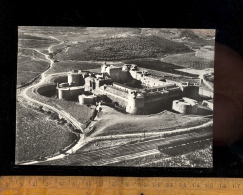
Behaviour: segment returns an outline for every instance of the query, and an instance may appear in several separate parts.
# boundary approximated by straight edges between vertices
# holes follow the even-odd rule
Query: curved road
[[[50,59],[49,55],[43,53],[36,49],[31,49],[45,56],[46,60],[50,61],[50,65],[49,68],[44,71],[41,75],[41,80],[36,84],[26,87],[21,93],[22,96],[27,100],[31,102],[33,102],[49,109],[57,113],[75,126],[75,128],[79,129],[83,132],[81,125],[82,124],[75,119],[68,113],[63,110],[59,110],[54,107],[47,104],[43,103],[28,96],[27,93],[28,90],[31,90],[43,84],[46,79],[52,76],[53,75],[46,76],[45,73],[53,66],[54,62],[52,59]],[[84,136],[83,133],[80,137],[80,139],[76,145],[66,153],[68,153],[68,155],[74,153],[84,145],[86,144],[93,139],[87,139],[84,143]],[[178,132],[185,131],[189,131],[196,128],[204,127],[211,124],[212,122],[211,120],[210,122],[194,127],[182,129],[174,130]],[[62,154],[48,159],[45,161],[50,161],[58,159],[63,158],[67,155],[63,154]],[[131,134],[128,134],[124,135],[114,135],[111,137],[116,138],[120,138],[130,136],[136,136]],[[100,137],[94,138],[94,140],[98,140],[110,138],[110,136],[104,136]],[[149,132],[151,133],[146,133],[146,135],[150,134],[153,135],[166,133],[164,132]],[[41,162],[35,161],[31,161],[33,162],[25,163],[21,163],[24,164],[36,164]],[[51,48],[55,45],[51,45],[48,49],[49,52],[51,52]],[[137,136],[145,135],[143,134],[145,133],[140,133],[135,135]],[[57,40],[61,42],[57,45],[63,44],[63,41],[61,41],[55,38]]]
[[[22,96],[27,100],[31,102],[33,102],[49,109],[57,113],[73,124],[76,128],[81,130],[82,132],[83,130],[81,126],[81,122],[80,124],[77,120],[70,116],[70,114],[62,110],[61,111],[52,106],[46,104],[32,98],[27,95],[27,91],[30,90],[31,90],[41,85],[48,77],[52,76],[53,75],[46,76],[45,73],[53,66],[54,62],[52,59],[50,59],[49,55],[43,53],[36,49],[31,49],[45,56],[46,60],[50,61],[50,63],[49,68],[44,71],[41,75],[41,79],[37,84],[31,85],[25,88],[21,93]],[[48,51],[51,51],[51,48],[55,45],[51,45],[48,49]],[[60,43],[56,45],[59,45],[63,43],[64,42],[59,40],[60,42]],[[57,38],[56,40],[58,40]]]

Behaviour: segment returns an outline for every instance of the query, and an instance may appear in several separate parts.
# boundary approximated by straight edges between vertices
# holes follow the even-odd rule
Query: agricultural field
[[[54,39],[50,39],[42,37],[30,35],[23,34],[19,33],[18,53],[17,70],[17,87],[18,87],[22,86],[31,82],[35,79],[43,72],[49,67],[49,61],[46,59],[44,54],[40,53],[40,52],[44,51],[52,44],[57,44],[58,42]]]
[[[214,61],[212,60],[207,59],[203,58],[196,57],[194,52],[190,52],[192,53],[188,53],[180,54],[170,55],[162,59],[164,60],[161,61],[168,63],[174,64],[180,66],[188,68],[196,69],[200,70],[208,68],[213,68],[214,66]]]
[[[41,59],[46,60],[45,56],[42,54],[38,52],[34,49],[28,49],[18,48],[18,56],[25,57],[23,56],[29,57],[33,59]],[[41,50],[42,53],[44,50]]]
[[[182,66],[172,64],[172,63],[163,62],[157,59],[134,59],[132,60],[123,60],[122,62],[130,64],[136,64],[138,67],[150,69],[160,71],[171,73],[177,73],[173,70],[182,68]]]
[[[17,75],[17,87],[19,87],[31,81],[39,75],[48,68],[49,64],[48,62],[43,60],[33,59],[31,57],[23,56],[18,56]]]
[[[23,104],[19,104],[17,101],[16,109],[17,113],[16,144],[18,146],[16,149],[16,163],[24,162],[34,160],[38,160],[38,159],[53,155],[74,142],[74,141],[78,139],[77,135],[73,133],[69,130],[67,126],[57,125],[56,121],[51,120],[44,114],[38,111]],[[38,118],[38,120],[35,119]]]
[[[190,165],[191,167],[212,166],[212,146],[208,144],[205,148],[201,147],[189,148],[186,152],[182,147],[179,154],[162,153],[162,159],[157,147],[168,137],[181,134],[181,131],[173,131],[182,129],[196,131],[212,131],[212,125],[202,125],[208,122],[212,123],[212,118],[207,118],[200,115],[193,115],[179,114],[165,110],[158,114],[144,115],[133,115],[125,113],[119,106],[109,106],[102,104],[101,107],[93,105],[80,105],[77,96],[70,101],[57,98],[56,83],[67,82],[67,72],[73,70],[89,70],[100,73],[101,65],[105,62],[119,66],[123,63],[138,65],[138,70],[149,69],[152,75],[163,76],[173,76],[173,79],[186,79],[195,75],[188,72],[181,72],[177,69],[191,68],[194,72],[202,71],[207,68],[213,68],[213,60],[206,59],[195,56],[196,51],[204,46],[213,46],[215,36],[210,32],[181,29],[152,29],[130,28],[87,28],[69,27],[19,27],[17,79],[17,87],[28,86],[17,90],[17,99],[16,164],[30,161],[41,160],[40,164],[61,164],[86,166],[104,164],[103,157],[111,160],[115,157],[119,158],[123,155],[129,155],[138,151],[137,158],[122,162],[126,166],[137,166],[141,165],[148,166],[174,166],[178,167]],[[60,159],[46,162],[46,158],[55,156],[64,152],[68,149],[73,148],[71,153]],[[56,109],[64,113],[63,118],[52,110]],[[77,146],[72,148],[80,136],[84,137]],[[80,124],[74,126],[70,121],[76,119]],[[44,72],[46,72],[42,79],[34,81]],[[212,77],[207,78],[211,83]],[[48,85],[52,85],[45,88],[39,89]],[[73,76],[74,83],[77,78]],[[148,156],[144,157],[143,151]],[[186,135],[182,134],[183,140]],[[118,162],[113,160],[109,163]],[[108,105],[115,104],[114,101]],[[137,160],[142,160],[138,164]],[[96,108],[100,109],[99,113]],[[109,91],[109,87],[105,89]]]
[[[47,49],[50,45],[59,43],[58,42],[58,41],[52,38],[36,36],[32,35],[28,35],[20,33],[19,32],[18,39],[18,45],[19,47],[28,48],[45,49]]]
[[[98,41],[88,41],[83,43],[77,44],[74,46],[69,48],[67,52],[62,52],[57,54],[56,57],[57,60],[75,60],[79,61],[90,60],[116,60],[129,59],[140,58],[157,57],[161,57],[165,54],[170,53],[170,54],[175,53],[183,53],[192,51],[188,47],[180,43],[174,42],[161,37],[153,36],[136,36],[132,37],[127,37],[111,38],[105,39]]]
[[[198,39],[194,40],[184,40],[179,42],[186,44],[184,45],[187,45],[193,49],[194,50],[198,50],[202,47],[209,45],[210,46],[214,46],[215,42],[215,40],[214,39],[210,40],[201,39]]]
[[[96,69],[101,67],[101,63],[95,62],[91,62],[73,61],[62,61],[58,62],[55,62],[52,67],[47,72],[47,74],[51,74],[55,73],[66,72],[73,70],[83,70]]]
[[[166,111],[160,114],[150,115],[149,116],[143,115],[129,115],[121,113],[115,110],[105,106],[103,106],[101,112],[97,116],[97,122],[93,126],[95,130],[92,136],[101,136],[110,135],[129,134],[135,133],[154,132],[160,132],[173,130],[183,128],[196,126],[207,122],[212,119],[203,118],[199,116],[197,117],[192,117],[174,113]]]

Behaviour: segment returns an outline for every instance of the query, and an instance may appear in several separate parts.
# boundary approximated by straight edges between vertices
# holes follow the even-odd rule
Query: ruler
[[[87,195],[140,195],[204,195],[220,195],[222,194],[243,195],[243,178],[204,178],[160,177],[113,177],[81,176],[4,176],[0,178],[0,195],[39,195],[43,194],[48,195]]]

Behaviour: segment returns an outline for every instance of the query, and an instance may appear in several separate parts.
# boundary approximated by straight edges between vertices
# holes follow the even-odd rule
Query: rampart
[[[119,105],[125,108],[126,107],[128,102],[127,95],[128,95],[127,93],[114,88],[114,87],[107,86],[107,87],[105,90],[103,87],[99,88],[97,88],[92,92],[96,95],[105,95],[113,101],[116,102],[118,102]]]

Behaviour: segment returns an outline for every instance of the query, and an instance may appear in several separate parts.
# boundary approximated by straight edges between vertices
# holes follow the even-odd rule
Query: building
[[[203,100],[202,105],[203,106],[210,108],[212,111],[213,109],[213,99],[209,99],[211,100]]]
[[[188,98],[183,97],[182,99],[176,100],[173,101],[172,110],[176,111],[183,114],[197,114],[198,102],[195,100]]]
[[[200,79],[192,79],[186,80],[175,78],[163,78],[151,74],[148,70],[144,69],[139,70],[136,64],[120,64],[116,66],[112,64],[102,64],[100,73],[92,73],[88,71],[72,71],[68,73],[68,82],[59,84],[57,86],[58,98],[63,99],[78,98],[81,105],[82,104],[92,104],[97,100],[96,96],[105,96],[112,101],[117,103],[126,110],[127,113],[134,114],[145,114],[156,113],[166,109],[170,109],[172,107],[182,113],[195,113],[197,108],[196,102],[194,106],[190,98],[179,100],[184,96],[192,98],[198,95]],[[181,109],[179,105],[183,105]],[[175,100],[179,103],[173,102]],[[87,95],[92,94],[94,95]]]

